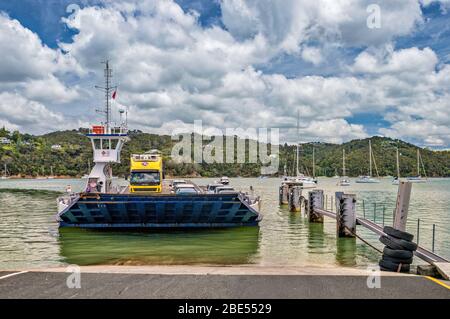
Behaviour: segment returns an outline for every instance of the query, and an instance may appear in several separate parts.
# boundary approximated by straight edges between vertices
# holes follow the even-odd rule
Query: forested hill
[[[92,150],[88,138],[84,137],[85,130],[60,131],[38,136],[9,131],[0,128],[0,167],[2,175],[5,162],[10,175],[21,176],[35,176],[50,175],[51,166],[55,176],[80,176],[88,173],[88,162],[92,162]],[[114,174],[122,176],[128,173],[129,167],[129,153],[139,153],[158,148],[164,154],[166,175],[171,176],[260,176],[260,165],[252,163],[242,164],[177,164],[169,158],[174,143],[170,137],[133,131],[130,133],[131,141],[125,144],[122,154],[122,164],[114,165]],[[368,173],[368,139],[350,141],[341,145],[325,143],[310,143],[301,145],[300,154],[300,160],[301,172],[312,174],[312,150],[315,149],[316,169],[316,175],[334,176],[336,173],[341,174],[342,164],[342,148],[346,149],[346,157],[347,175],[356,176]],[[401,172],[403,176],[416,175],[416,155],[417,147],[405,142],[382,137],[371,137],[372,145],[378,171],[380,176],[396,175],[396,147],[399,147]],[[420,149],[427,176],[450,176],[450,151],[434,151],[427,149]],[[295,146],[285,144],[280,146],[280,159],[279,174],[283,174],[285,163],[290,174],[294,166]]]

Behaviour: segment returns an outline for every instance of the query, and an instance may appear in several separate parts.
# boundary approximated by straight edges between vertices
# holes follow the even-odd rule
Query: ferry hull
[[[257,226],[261,218],[260,213],[246,201],[243,194],[202,194],[189,196],[163,195],[104,194],[82,194],[59,213],[57,217],[60,227],[73,227],[97,229],[150,228],[219,228],[243,226]]]

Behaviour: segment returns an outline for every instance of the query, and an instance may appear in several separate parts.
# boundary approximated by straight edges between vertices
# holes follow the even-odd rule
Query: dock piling
[[[342,192],[336,192],[336,208],[337,214],[336,218],[337,224],[337,233],[338,237],[355,237],[356,233],[356,196],[353,194],[345,194]]]
[[[314,190],[309,192],[308,197],[308,210],[307,210],[309,222],[322,223],[324,219],[323,215],[315,213],[315,209],[323,209],[324,205],[324,197],[323,190]]]
[[[400,181],[398,191],[395,211],[394,212],[394,228],[402,231],[406,231],[406,225],[408,213],[410,199],[412,184],[412,182]]]
[[[301,208],[301,201],[300,203],[301,195],[301,187],[299,186],[292,186],[289,190],[289,210],[292,212],[299,212]]]
[[[288,196],[289,192],[289,188],[288,185],[284,184],[285,185],[281,185],[279,189],[279,204],[282,205],[287,205],[289,204],[289,200]]]

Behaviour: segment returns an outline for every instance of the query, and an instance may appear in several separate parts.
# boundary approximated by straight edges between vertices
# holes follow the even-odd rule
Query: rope
[[[376,250],[380,253],[384,253],[381,250],[371,244],[355,233],[350,229],[346,226],[343,227],[346,229],[353,235],[357,238],[359,239],[366,244]]]

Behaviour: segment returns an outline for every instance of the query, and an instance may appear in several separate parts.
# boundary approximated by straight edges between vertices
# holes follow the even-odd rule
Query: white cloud
[[[195,119],[202,119],[205,126],[218,127],[282,127],[282,138],[293,141],[295,129],[296,111],[300,109],[303,138],[336,142],[368,136],[364,126],[349,123],[348,118],[365,113],[382,115],[392,126],[378,132],[400,137],[416,136],[413,128],[416,123],[427,123],[420,133],[436,137],[423,140],[431,145],[442,141],[450,145],[450,137],[432,135],[439,133],[438,127],[450,126],[449,111],[450,66],[440,63],[432,49],[412,47],[400,50],[394,50],[395,38],[413,32],[422,19],[418,0],[380,0],[382,29],[370,29],[366,27],[367,7],[372,1],[361,0],[313,1],[221,0],[223,29],[217,25],[201,27],[197,12],[184,12],[174,1],[150,0],[106,1],[102,7],[85,7],[71,19],[63,19],[66,24],[77,31],[71,43],[60,43],[61,50],[48,48],[42,44],[38,36],[6,16],[0,16],[0,53],[14,56],[7,65],[0,60],[0,93],[23,98],[22,105],[32,105],[36,111],[41,107],[58,117],[66,113],[63,103],[67,104],[76,116],[76,109],[86,111],[86,99],[94,94],[83,94],[92,83],[101,84],[102,73],[100,61],[110,58],[114,71],[114,80],[119,86],[118,102],[130,107],[129,119],[131,127],[159,133],[169,133],[176,127],[188,128]],[[328,62],[331,51],[356,47],[364,49],[342,73],[326,76],[313,75],[289,78],[281,74],[266,74],[258,69],[279,55],[291,55],[319,67]],[[9,115],[8,123],[26,129],[47,129],[37,124],[39,116],[34,116],[35,124],[23,124],[19,118]],[[72,74],[81,78],[74,86],[69,79]],[[94,100],[91,104],[102,103]]]
[[[3,92],[5,93],[0,93],[0,104],[1,124],[10,129],[17,129],[33,133],[52,130],[64,129],[67,124],[62,114],[53,112],[46,108],[43,104],[33,101],[28,100],[17,94]]]

